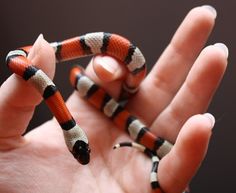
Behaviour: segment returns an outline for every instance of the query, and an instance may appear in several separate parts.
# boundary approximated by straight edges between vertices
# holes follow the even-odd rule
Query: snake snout
[[[72,152],[74,157],[77,159],[80,164],[85,165],[89,163],[90,159],[90,153],[91,151],[88,144],[85,142],[81,140],[78,140],[75,144],[73,148],[73,152]]]

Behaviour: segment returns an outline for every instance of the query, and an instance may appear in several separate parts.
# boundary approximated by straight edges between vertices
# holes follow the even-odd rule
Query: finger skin
[[[117,60],[107,55],[98,55],[94,57],[92,61],[93,69],[96,74],[99,78],[101,80],[108,83],[109,82],[117,80],[124,78],[126,73],[128,73],[126,67]]]
[[[183,191],[187,186],[191,179],[195,174],[201,164],[201,163],[205,156],[208,146],[212,131],[212,128],[214,124],[209,118],[203,115],[195,115],[186,122],[181,130],[174,146],[170,153],[162,159],[159,165],[159,170],[158,177],[163,190],[169,193],[183,192]]]
[[[141,88],[142,90],[138,96],[138,100],[147,102],[148,109],[153,104],[150,99],[153,88],[160,96],[161,100],[163,100],[163,95],[167,95],[168,101],[172,98],[176,91],[182,83],[186,76],[194,61],[203,47],[215,23],[215,16],[207,9],[203,7],[197,7],[190,11],[176,32],[169,45],[162,55],[158,62],[157,62],[148,76],[144,81]],[[108,91],[113,97],[117,97],[117,92],[120,88],[120,84],[118,80],[125,76],[126,71],[123,65],[116,60],[108,56],[96,56],[88,67],[87,74],[92,79]],[[153,119],[153,115],[148,115],[147,119]],[[137,103],[134,99],[132,103]],[[160,107],[157,103],[154,105]],[[110,81],[117,82],[114,84]],[[103,65],[104,62],[108,65]],[[181,71],[179,73],[175,70]],[[163,106],[162,102],[159,104]],[[165,106],[167,102],[164,102]],[[139,108],[137,111],[140,112]]]
[[[176,32],[169,45],[153,68],[151,72],[143,82],[138,93],[133,97],[128,106],[129,110],[131,108],[133,113],[140,117],[149,125],[154,121],[156,117],[170,102],[185,79],[189,71],[204,45],[213,28],[215,21],[215,16],[208,8],[202,7],[196,7],[190,11]],[[114,66],[114,68],[107,69],[103,68],[101,57],[96,57],[91,62],[86,71],[86,75],[90,77],[94,81],[105,89],[109,94],[115,98],[118,96],[121,88],[121,80],[126,71],[120,66],[118,61],[114,59],[110,59],[109,65]],[[142,104],[145,103],[145,106],[141,106],[136,104]],[[118,70],[114,70],[115,67]],[[153,100],[154,96],[156,100]]]
[[[182,84],[186,77],[195,60],[198,56],[200,52],[207,40],[214,26],[215,21],[215,17],[210,10],[203,7],[196,7],[189,12],[174,35],[170,43],[157,62],[147,77],[143,82],[141,86],[140,91],[131,103],[130,105],[133,107],[134,111],[139,113],[138,115],[146,121],[148,125],[152,123],[158,114],[167,106],[174,96]],[[133,105],[133,103],[140,103],[141,101],[147,105],[142,107],[141,111],[139,105]],[[142,113],[148,111],[151,107],[153,110],[150,114]]]
[[[163,137],[174,142],[179,132],[179,130],[189,117],[195,114],[201,113],[205,112],[222,78],[226,68],[227,64],[227,56],[224,51],[216,46],[208,46],[203,50],[194,64],[187,77],[185,82],[170,104],[168,106],[157,118],[153,123],[151,128],[156,128],[152,131],[158,134]]]
[[[128,73],[126,67],[117,60],[109,56],[102,56],[98,55],[93,58],[88,65],[85,71],[85,74],[93,80],[97,84],[103,88],[113,97],[117,99],[120,95],[120,92],[122,87],[122,83],[126,74]],[[105,68],[106,67],[108,68],[109,65],[109,70]],[[103,64],[106,63],[106,65]]]
[[[167,48],[164,52],[161,57],[156,64],[149,75],[152,82],[156,81],[153,83],[158,85],[160,81],[162,89],[168,92],[173,95],[175,94],[181,85],[193,63],[204,46],[214,26],[215,22],[215,16],[209,10],[204,7],[196,7],[189,12],[176,32]]]
[[[29,122],[32,117],[35,106],[40,103],[42,99],[38,92],[29,84],[19,77],[13,74],[3,84],[0,89],[0,139],[13,138],[21,138],[21,136],[24,132]],[[34,65],[43,70],[52,78],[54,76],[55,66],[55,56],[53,49],[49,45],[43,38],[42,36],[39,36],[30,52],[28,57]],[[8,147],[1,146],[3,149]]]

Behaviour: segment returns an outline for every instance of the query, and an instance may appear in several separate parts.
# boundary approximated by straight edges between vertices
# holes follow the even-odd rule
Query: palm
[[[22,142],[20,135],[24,130],[31,118],[33,106],[41,99],[23,82],[12,77],[1,87],[0,104],[0,139],[1,148],[8,151],[0,152],[0,170],[2,171],[0,179],[0,190],[5,193],[32,192],[42,192],[46,193],[57,192],[66,192],[70,193],[77,192],[110,192],[114,193],[133,192],[151,192],[149,181],[149,173],[151,165],[151,161],[141,153],[131,149],[113,150],[112,146],[116,143],[129,140],[128,136],[117,128],[113,123],[100,112],[92,107],[75,93],[69,99],[67,104],[74,117],[87,133],[92,151],[91,162],[86,166],[79,165],[66,148],[61,129],[56,121],[52,120],[33,130],[24,137],[28,143]],[[198,115],[192,117],[192,115],[205,112],[223,74],[227,63],[227,54],[216,46],[209,46],[198,55],[208,37],[214,24],[214,15],[204,8],[199,7],[190,12],[150,74],[143,82],[138,92],[127,105],[128,110],[143,120],[150,128],[152,132],[175,143],[171,152],[161,160],[158,170],[158,178],[163,189],[167,192],[181,192],[189,182],[194,175],[205,155],[210,137],[212,124],[206,116]],[[44,69],[52,77],[54,62],[52,51],[46,43],[41,41],[35,50],[34,63]],[[116,97],[120,81],[105,83],[96,77],[90,64],[87,74],[109,91],[112,96]],[[13,81],[18,87],[8,86]],[[112,63],[118,65],[114,59]],[[29,96],[29,92],[34,94]]]
[[[148,180],[151,163],[141,152],[123,150],[117,151],[112,150],[112,146],[117,142],[127,140],[128,137],[114,126],[112,122],[92,107],[74,95],[70,100],[76,100],[76,104],[80,107],[81,113],[79,113],[81,126],[85,129],[89,136],[90,143],[92,150],[92,155],[90,164],[86,166],[80,165],[72,156],[68,151],[65,145],[62,133],[58,124],[54,121],[50,121],[26,135],[26,138],[30,141],[29,144],[5,155],[9,160],[13,160],[13,164],[18,170],[16,178],[23,184],[25,184],[25,189],[20,189],[19,192],[29,192],[29,186],[34,193],[36,188],[40,188],[40,191],[45,193],[50,192],[74,192],[112,192],[116,193],[124,191],[131,192],[140,190],[140,192],[150,192]],[[16,173],[13,168],[9,168],[8,174]],[[136,181],[143,181],[137,190]],[[10,185],[4,192],[13,192]],[[13,157],[18,157],[21,159],[15,159]],[[146,175],[139,175],[141,173]],[[34,184],[36,180],[38,183]],[[27,176],[24,178],[21,176]]]

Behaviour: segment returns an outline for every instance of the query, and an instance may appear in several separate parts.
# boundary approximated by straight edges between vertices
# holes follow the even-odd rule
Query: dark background
[[[233,26],[236,24],[236,1],[232,0],[219,1],[205,1],[181,0],[177,1],[165,0],[148,0],[90,1],[78,1],[80,0],[65,1],[61,0],[21,1],[0,0],[0,24],[1,28],[0,33],[0,83],[2,83],[10,74],[5,65],[5,57],[8,51],[24,45],[32,44],[40,33],[43,33],[45,38],[50,42],[60,40],[90,32],[99,31],[114,32],[125,36],[141,48],[150,66],[155,62],[169,42],[176,29],[189,10],[194,7],[206,4],[211,4],[217,9],[218,15],[215,28],[207,44],[213,44],[217,42],[224,42],[228,47],[230,52],[228,69],[222,83],[213,100],[208,111],[214,114],[217,120],[213,135],[207,156],[203,164],[198,173],[193,180],[191,186],[193,193],[230,193],[236,192],[235,183],[236,185],[236,143],[236,132],[235,128],[236,120],[234,99],[236,98],[235,86],[236,82],[235,70],[236,55],[234,54],[236,50],[236,27]],[[67,78],[70,67],[64,65],[58,65],[55,81],[63,93],[64,97],[67,98],[72,90]],[[29,129],[33,128],[51,117],[51,115],[45,104],[41,104],[37,109],[34,117],[30,124]],[[82,60],[83,63],[89,60]]]

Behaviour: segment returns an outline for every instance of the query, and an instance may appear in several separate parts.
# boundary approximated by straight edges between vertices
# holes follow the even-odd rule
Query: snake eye
[[[76,141],[76,142],[73,147],[73,151],[72,153],[73,155],[78,161],[80,163],[83,165],[85,165],[89,163],[90,159],[90,150],[89,145],[85,142],[81,140],[80,140]]]

